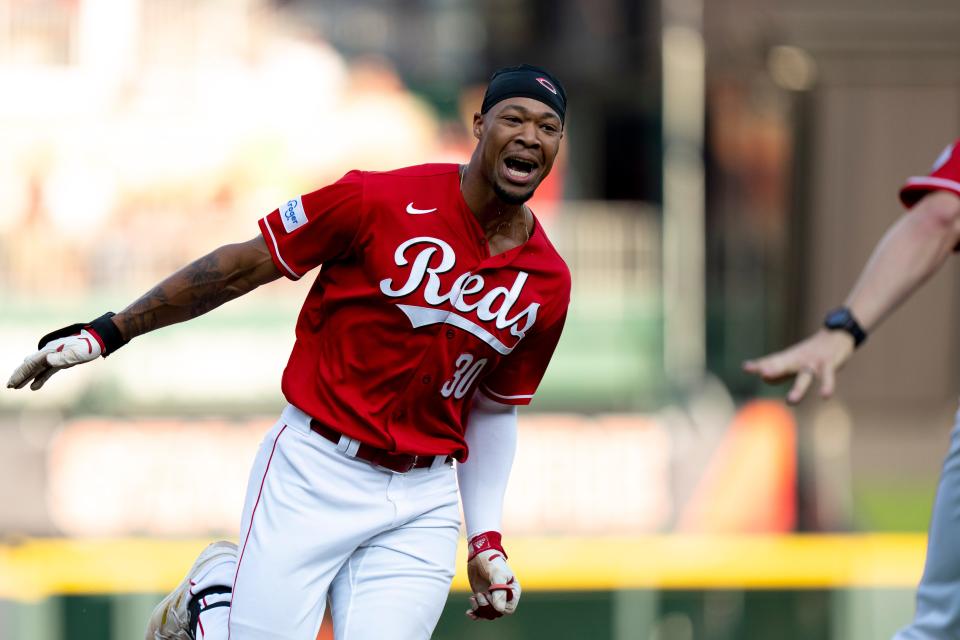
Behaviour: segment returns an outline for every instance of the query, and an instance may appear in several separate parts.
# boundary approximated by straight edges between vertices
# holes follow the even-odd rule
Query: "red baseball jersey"
[[[899,193],[902,203],[908,208],[913,206],[924,196],[933,191],[940,190],[950,191],[960,196],[960,138],[946,148],[937,159],[928,176],[910,177]]]
[[[458,164],[429,164],[385,172],[350,171],[336,183],[290,200],[258,223],[277,268],[292,280],[322,264],[296,324],[296,341],[281,383],[286,400],[330,427],[370,445],[401,453],[422,455],[451,454],[464,461],[467,454],[464,432],[472,396],[477,388],[503,404],[528,404],[534,395],[562,332],[570,295],[570,272],[537,220],[527,243],[492,257],[484,232],[460,193]]]

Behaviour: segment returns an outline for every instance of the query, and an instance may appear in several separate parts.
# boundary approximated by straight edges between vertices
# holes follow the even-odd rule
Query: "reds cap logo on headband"
[[[550,81],[543,77],[537,77],[536,80],[542,85],[555,95],[558,94],[557,90]]]
[[[534,99],[544,103],[555,111],[562,122],[564,121],[567,100],[565,91],[559,81],[547,71],[541,68],[525,64],[517,66],[502,68],[493,74],[486,90],[480,112],[485,114],[492,106],[505,99],[513,97],[524,97]]]

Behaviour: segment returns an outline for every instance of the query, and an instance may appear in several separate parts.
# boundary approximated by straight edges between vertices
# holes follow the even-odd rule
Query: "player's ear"
[[[479,140],[482,134],[484,116],[479,112],[475,112],[473,116],[473,134],[475,138]]]

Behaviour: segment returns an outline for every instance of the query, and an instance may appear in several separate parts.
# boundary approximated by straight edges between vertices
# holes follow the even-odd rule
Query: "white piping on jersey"
[[[907,186],[926,186],[943,187],[960,192],[960,182],[947,179],[928,176],[924,177],[912,177],[907,180]]]
[[[277,257],[284,268],[292,275],[294,279],[299,279],[302,277],[298,274],[285,262],[280,253],[279,247],[273,232],[266,217],[263,221],[273,243]]]
[[[497,398],[505,400],[526,399],[531,399],[533,396],[533,394],[523,395],[505,395],[499,394],[494,391],[487,386],[483,385],[482,390],[483,392],[496,397]]]
[[[397,304],[398,308],[405,313],[414,328],[440,323],[451,324],[470,333],[486,343],[499,353],[505,355],[510,354],[515,347],[508,347],[495,336],[482,327],[468,319],[455,313],[435,308],[401,304]]]

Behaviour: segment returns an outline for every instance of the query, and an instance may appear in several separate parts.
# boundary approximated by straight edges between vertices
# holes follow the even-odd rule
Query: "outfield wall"
[[[495,623],[496,638],[589,638],[593,640],[748,640],[752,638],[856,640],[884,637],[910,619],[914,587],[921,573],[925,542],[923,535],[695,536],[673,536],[508,539],[511,563],[524,587],[523,601],[516,617]],[[207,540],[106,539],[86,541],[47,539],[0,545],[0,640],[117,640],[138,637],[153,605],[178,581]],[[467,586],[461,566],[435,638],[488,638],[495,628],[464,619]],[[325,626],[320,638],[330,637]],[[460,558],[467,552],[461,541]]]

